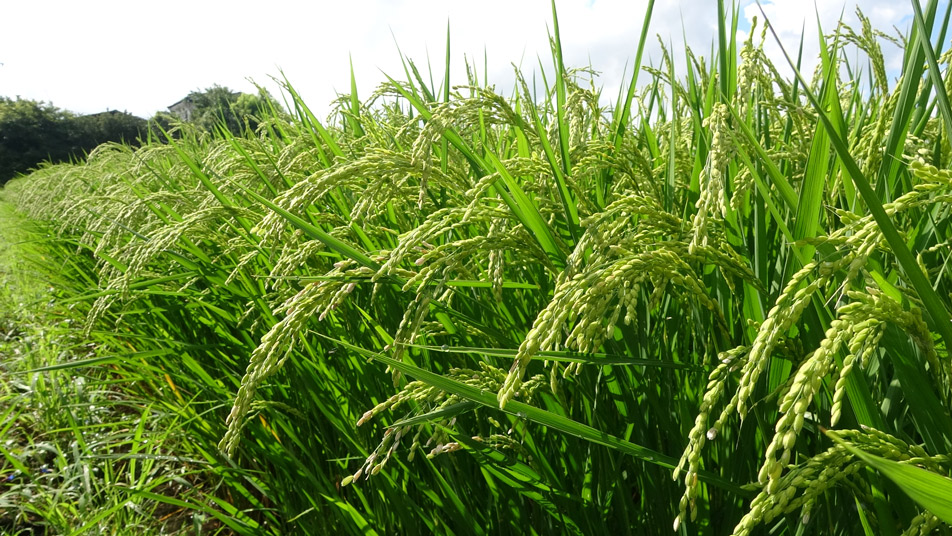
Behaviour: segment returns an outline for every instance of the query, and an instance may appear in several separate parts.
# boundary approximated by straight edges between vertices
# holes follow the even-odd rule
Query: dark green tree
[[[20,98],[14,99],[0,97],[0,184],[4,183],[15,176],[37,166],[41,162],[48,161],[59,162],[67,160],[80,148],[74,144],[76,137],[72,131],[74,126],[71,121],[75,116],[50,104]]]
[[[24,173],[44,162],[56,163],[73,160],[81,160],[94,148],[103,143],[113,141],[137,145],[139,139],[145,132],[147,121],[124,112],[113,111],[90,115],[80,116],[47,103],[24,99],[12,99],[0,97],[0,185],[19,174]]]
[[[192,122],[205,129],[211,131],[223,124],[230,131],[234,134],[239,135],[247,128],[256,129],[261,119],[270,114],[272,109],[280,109],[280,107],[267,91],[262,88],[257,94],[250,94],[233,91],[226,87],[216,85],[203,91],[194,91],[188,95],[194,107],[192,114]]]
[[[124,142],[135,146],[146,131],[147,121],[129,113],[116,111],[108,111],[100,113],[76,117],[72,119],[73,127],[73,134],[80,147],[86,152],[103,143],[111,141]]]

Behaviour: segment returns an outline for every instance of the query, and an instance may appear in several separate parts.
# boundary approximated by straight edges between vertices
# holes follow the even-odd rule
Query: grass
[[[188,527],[200,532],[222,525],[203,513],[200,504],[186,510],[166,502],[171,499],[188,500],[203,496],[212,481],[207,477],[209,460],[180,433],[184,416],[180,407],[159,401],[151,373],[135,362],[149,354],[124,351],[120,354],[106,355],[102,335],[81,336],[83,316],[68,304],[59,303],[56,296],[83,291],[73,286],[75,272],[51,262],[72,252],[60,250],[28,222],[13,213],[10,203],[0,203],[2,230],[3,333],[0,342],[0,402],[4,442],[0,447],[0,513],[0,530],[5,534],[126,534],[159,531],[172,533]]]
[[[824,34],[819,68],[812,78],[783,79],[762,50],[769,33],[756,27],[747,43],[735,42],[737,10],[720,2],[718,46],[706,62],[687,50],[688,64],[638,67],[610,110],[587,73],[564,65],[554,5],[552,65],[537,96],[519,73],[512,96],[497,95],[471,64],[464,85],[428,82],[408,58],[403,81],[392,78],[363,101],[354,82],[327,122],[319,120],[287,82],[287,111],[274,109],[243,135],[201,132],[187,125],[140,148],[103,145],[82,164],[49,166],[10,184],[3,193],[38,232],[32,259],[54,276],[41,339],[18,338],[24,357],[4,373],[5,427],[19,430],[14,448],[5,445],[3,472],[30,480],[1,492],[17,509],[11,527],[118,533],[140,526],[167,533],[290,534],[448,533],[627,533],[742,534],[756,533],[917,534],[943,527],[952,441],[949,295],[950,111],[944,89],[950,58],[941,49],[950,16],[933,2],[916,11],[901,81],[890,90],[877,33],[866,23]],[[851,65],[848,45],[864,50],[869,61]],[[49,475],[33,452],[47,452]]]

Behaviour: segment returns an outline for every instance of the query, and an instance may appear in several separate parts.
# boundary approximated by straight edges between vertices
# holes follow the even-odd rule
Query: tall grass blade
[[[826,435],[872,467],[884,474],[923,507],[947,523],[952,523],[952,479],[912,465],[904,464],[867,453],[841,439],[834,431],[826,431]]]

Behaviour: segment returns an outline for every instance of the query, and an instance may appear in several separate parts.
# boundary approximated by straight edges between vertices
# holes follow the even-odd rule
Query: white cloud
[[[253,90],[246,77],[265,84],[281,68],[314,109],[325,112],[336,91],[349,92],[349,53],[353,59],[360,95],[365,98],[384,79],[381,70],[401,79],[405,76],[393,41],[426,72],[428,52],[437,86],[443,71],[446,23],[452,23],[452,83],[465,84],[464,54],[475,64],[482,78],[484,49],[488,56],[489,79],[508,91],[514,61],[530,72],[542,57],[546,66],[549,58],[547,30],[553,28],[549,0],[485,0],[478,2],[423,0],[368,0],[303,2],[275,0],[267,4],[243,0],[225,2],[172,0],[161,2],[10,0],[0,24],[0,95],[46,100],[60,107],[90,114],[111,107],[147,117],[193,90],[217,83],[245,91]],[[558,7],[563,50],[567,66],[591,65],[603,74],[599,81],[609,96],[617,92],[626,63],[629,76],[648,0],[559,0]],[[655,33],[671,44],[680,59],[685,40],[698,55],[708,56],[717,37],[716,3],[709,0],[658,1],[655,6],[644,63],[661,59]],[[797,0],[766,0],[763,6],[789,50],[796,50],[804,27],[805,57],[813,58],[817,49],[814,3]],[[877,28],[908,27],[910,9],[885,0],[861,0],[862,9]],[[824,30],[833,30],[841,12],[853,22],[854,1],[817,3]],[[746,27],[758,8],[743,0],[741,27]],[[893,67],[902,52],[890,50]],[[778,59],[773,42],[767,48]]]

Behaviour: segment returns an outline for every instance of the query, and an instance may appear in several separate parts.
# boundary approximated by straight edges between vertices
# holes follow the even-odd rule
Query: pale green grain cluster
[[[809,522],[810,510],[818,498],[842,481],[851,477],[863,468],[862,462],[855,460],[843,446],[836,446],[814,457],[782,477],[776,491],[772,492],[765,490],[758,494],[751,503],[748,511],[734,529],[733,536],[745,536],[758,526],[769,523],[779,516],[802,509],[801,522],[805,524]]]
[[[766,450],[766,460],[760,470],[758,477],[759,482],[766,485],[769,492],[774,493],[780,488],[780,477],[784,468],[789,464],[795,443],[803,427],[808,409],[822,382],[833,365],[835,355],[852,334],[851,325],[847,320],[835,319],[831,324],[818,348],[801,364],[793,378],[792,382],[780,403],[781,418],[776,423],[773,438]]]
[[[815,293],[826,285],[841,263],[810,263],[793,275],[769,312],[767,318],[758,330],[741,373],[740,383],[737,392],[723,412],[727,413],[735,409],[742,417],[746,415],[749,399],[756,383],[763,372],[771,353],[791,326],[797,321]]]
[[[605,210],[581,221],[585,231],[573,253],[569,255],[566,270],[559,275],[552,299],[539,315],[521,345],[506,382],[499,394],[500,406],[504,405],[516,390],[530,360],[540,351],[571,349],[583,353],[595,352],[613,334],[620,319],[627,326],[636,320],[639,301],[646,298],[650,310],[658,305],[662,296],[674,296],[708,310],[721,327],[724,321],[691,265],[702,263],[718,268],[729,285],[741,278],[753,283],[755,278],[740,257],[715,234],[716,245],[694,244],[690,235],[682,232],[683,225],[681,219],[665,211],[650,198],[629,194],[610,205]],[[566,373],[575,368],[567,367]]]
[[[693,253],[698,246],[707,246],[709,241],[708,232],[709,219],[722,220],[727,210],[727,187],[725,183],[727,179],[725,169],[731,157],[731,150],[730,137],[727,131],[729,127],[727,106],[723,104],[716,104],[704,125],[711,133],[710,149],[706,166],[701,175],[701,192],[696,205],[696,210],[693,220],[693,235],[690,242],[689,251]]]
[[[242,422],[253,402],[257,387],[267,378],[278,370],[294,349],[294,344],[305,331],[304,327],[311,318],[316,316],[321,320],[344,300],[356,287],[356,283],[348,281],[347,277],[368,277],[359,267],[346,272],[338,272],[335,278],[309,284],[287,300],[275,310],[275,314],[284,314],[283,318],[278,322],[262,337],[261,342],[251,355],[250,361],[227,419],[228,429],[218,447],[228,453],[233,453],[239,443]]]
[[[393,427],[387,429],[381,442],[365,461],[355,474],[346,481],[348,483],[377,474],[397,451],[403,437],[413,436],[407,454],[407,461],[412,461],[418,452],[425,452],[428,459],[460,449],[460,444],[450,439],[449,431],[456,428],[457,417],[443,418],[435,417],[423,420],[422,424]],[[420,381],[408,382],[397,394],[365,412],[357,422],[357,426],[362,426],[386,411],[393,412],[404,405],[411,406],[410,412],[416,416],[436,415],[443,410],[451,410],[465,400]],[[478,370],[452,368],[445,376],[485,392],[496,392],[506,377],[505,371],[481,362]],[[485,436],[473,436],[473,439],[490,446],[519,450],[519,441],[512,428],[505,434],[489,434]],[[547,377],[536,375],[525,382],[517,396],[524,401],[531,402],[540,390],[545,390],[548,386]],[[491,415],[484,418],[494,428],[502,428],[501,424]],[[424,434],[429,435],[424,444]]]
[[[692,522],[696,519],[696,501],[698,490],[697,474],[701,464],[701,453],[706,442],[716,440],[723,423],[722,419],[711,424],[712,409],[719,404],[725,393],[731,373],[739,368],[738,360],[748,354],[749,348],[739,347],[718,355],[718,365],[710,374],[700,409],[688,437],[688,444],[672,475],[672,479],[677,481],[683,472],[685,476],[683,480],[686,491],[679,504],[678,520],[685,519],[689,510]]]
[[[654,287],[665,286],[704,307],[716,311],[713,303],[704,291],[691,267],[670,250],[652,250],[639,253],[620,250],[618,256],[612,255],[613,251],[610,247],[606,255],[611,260],[601,263],[592,263],[591,258],[586,269],[560,281],[549,304],[537,317],[531,329],[521,344],[508,376],[498,395],[500,407],[504,407],[519,389],[528,364],[537,352],[571,348],[583,353],[593,352],[610,336],[619,317],[630,323],[643,286],[650,282]]]
[[[918,308],[907,309],[884,293],[869,288],[868,293],[850,291],[846,294],[852,302],[840,308],[840,315],[847,323],[851,332],[848,344],[848,351],[836,382],[831,413],[831,426],[839,422],[845,390],[846,378],[856,363],[865,368],[877,349],[886,327],[891,324],[909,335],[919,348],[929,365],[939,384],[944,386],[950,376],[950,365],[941,363],[937,353],[931,336]],[[944,397],[948,396],[946,389],[940,389],[939,393]]]
[[[734,529],[734,536],[748,535],[757,526],[769,523],[778,516],[800,510],[801,523],[808,524],[811,510],[821,497],[840,482],[854,478],[865,465],[850,453],[843,444],[836,444],[825,452],[813,457],[794,467],[773,486],[768,485],[753,499],[749,511]],[[935,457],[927,455],[921,447],[909,444],[893,436],[872,428],[865,427],[861,430],[841,430],[836,433],[848,444],[867,453],[905,464],[925,466],[935,471],[942,472],[941,464],[948,460],[946,456]],[[925,517],[918,521],[914,520],[910,528],[929,525],[931,521]]]
[[[902,536],[925,536],[930,534],[934,534],[935,529],[941,524],[941,520],[933,514],[928,512],[923,512],[914,517],[906,530],[902,532]]]

